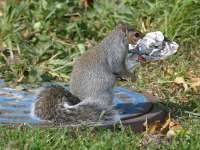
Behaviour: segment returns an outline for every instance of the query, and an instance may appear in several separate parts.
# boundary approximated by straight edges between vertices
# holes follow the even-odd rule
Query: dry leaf
[[[166,120],[164,124],[163,124],[161,129],[160,129],[163,134],[166,134],[169,129],[169,125],[171,121],[171,119],[170,114],[169,116]]]
[[[190,83],[189,83],[192,89],[196,91],[197,91],[197,88],[200,87],[200,78],[192,78]]]
[[[176,130],[182,129],[182,127],[179,122],[172,120],[174,121],[171,121],[169,125],[169,129]]]
[[[175,121],[172,122],[172,120],[169,125],[169,130],[166,135],[167,135],[167,138],[170,139],[172,138],[182,131],[183,129],[179,122]]]
[[[154,123],[149,125],[148,132],[148,133],[152,134],[156,134],[154,133],[160,132],[161,126],[162,128],[160,121],[158,121],[154,122]]]
[[[139,146],[142,147],[149,147],[147,146],[151,143],[158,144],[170,144],[170,142],[174,136],[175,137],[181,131],[183,131],[183,129],[179,122],[176,121],[172,119],[171,120],[170,113],[168,119],[167,117],[164,123],[162,123],[158,121],[156,121],[152,123],[148,123],[148,120],[143,124],[146,128],[146,133],[140,142]]]
[[[144,125],[146,128],[146,133],[151,134],[159,134],[157,133],[165,135],[167,134],[169,130],[173,130],[176,134],[178,132],[175,132],[179,130],[183,128],[182,127],[179,122],[176,121],[171,119],[170,115],[169,113],[169,117],[164,121],[166,122],[161,123],[160,121],[156,121],[152,123],[148,123],[148,121],[147,119],[145,123],[144,124]]]
[[[176,80],[175,78],[174,83],[178,84],[182,84],[184,88],[185,91],[189,90],[188,89],[188,85],[184,79],[183,77],[176,77]]]

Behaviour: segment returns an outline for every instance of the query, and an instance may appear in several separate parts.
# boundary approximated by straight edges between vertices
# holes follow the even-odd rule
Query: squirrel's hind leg
[[[71,106],[69,104],[65,103],[63,105],[63,110],[67,111],[65,112],[74,114],[76,112],[79,117],[80,114],[80,118],[84,120],[84,118],[88,118],[88,117],[92,120],[112,121],[115,122],[120,120],[119,113],[114,109],[113,104],[113,98],[111,94],[107,94],[102,95],[97,97],[99,98],[93,97],[92,97],[85,99],[79,103],[75,105]]]

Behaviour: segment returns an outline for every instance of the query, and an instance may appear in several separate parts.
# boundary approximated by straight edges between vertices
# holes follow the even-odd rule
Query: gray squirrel
[[[34,106],[34,114],[41,119],[50,121],[56,123],[74,124],[81,123],[103,122],[107,121],[111,121],[115,122],[119,120],[118,112],[113,108],[113,87],[118,77],[133,77],[132,73],[126,68],[126,61],[129,49],[128,46],[130,44],[136,44],[138,40],[142,38],[143,34],[135,29],[131,28],[124,24],[119,24],[116,29],[106,36],[99,44],[92,48],[87,51],[76,60],[74,64],[73,69],[70,80],[69,91],[62,87],[57,85],[50,86],[41,91],[36,102]]]

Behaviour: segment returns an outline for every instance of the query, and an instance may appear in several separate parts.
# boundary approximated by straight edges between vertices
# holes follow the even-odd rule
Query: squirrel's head
[[[144,34],[136,29],[137,28],[131,27],[123,23],[119,23],[116,28],[116,30],[121,32],[125,35],[125,39],[128,44],[129,45],[133,45],[131,46],[137,45],[138,41],[142,39],[144,36]],[[134,59],[134,60],[142,62],[145,61],[141,56],[136,53],[135,49],[130,49],[129,47],[128,53],[132,53],[132,55],[130,55],[135,57],[133,57]],[[131,57],[129,58],[133,59]]]
[[[133,45],[137,44],[138,41],[144,37],[144,34],[134,28],[127,25],[123,23],[119,23],[116,28],[118,29],[116,30],[123,32],[127,38],[126,39],[128,43],[128,44],[132,44]]]
[[[121,57],[121,59],[125,59],[123,58],[126,57],[128,53],[132,53],[136,54],[134,53],[136,52],[131,49],[129,49],[129,45],[136,45],[137,42],[143,38],[143,34],[137,30],[133,28],[132,28],[126,24],[122,23],[119,23],[116,27],[114,31],[113,31],[107,36],[99,43],[99,46],[109,54],[110,57],[111,55],[113,59],[118,61],[119,57]]]

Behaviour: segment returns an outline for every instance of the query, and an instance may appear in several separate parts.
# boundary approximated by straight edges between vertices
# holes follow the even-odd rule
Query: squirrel
[[[56,85],[45,88],[38,96],[38,98],[34,106],[34,114],[38,117],[43,120],[47,120],[55,123],[76,124],[86,122],[86,123],[99,122],[111,121],[115,122],[120,120],[117,111],[113,107],[113,94],[112,90],[116,81],[117,77],[131,77],[132,73],[127,69],[125,64],[129,50],[128,47],[129,44],[136,44],[138,40],[144,37],[142,33],[134,29],[129,27],[125,24],[118,24],[116,29],[106,36],[99,44],[92,48],[87,51],[83,54],[77,59],[75,61],[71,75],[69,87],[70,90],[67,90],[61,86]]]

